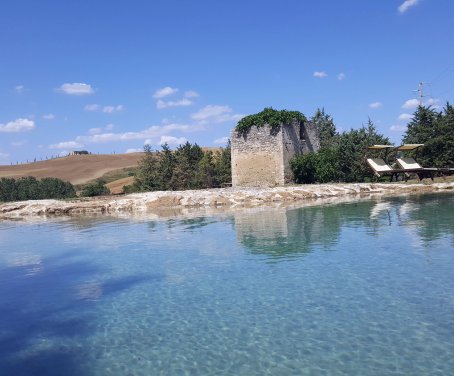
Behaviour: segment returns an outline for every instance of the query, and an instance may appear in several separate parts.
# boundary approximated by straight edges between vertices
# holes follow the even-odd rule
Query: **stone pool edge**
[[[180,191],[160,191],[131,194],[119,197],[103,197],[66,200],[33,200],[0,204],[0,220],[35,219],[62,216],[81,216],[104,215],[123,216],[153,214],[160,216],[176,216],[179,209],[200,209],[201,214],[226,211],[239,208],[251,208],[263,206],[275,206],[288,205],[304,201],[318,201],[322,199],[333,199],[348,196],[356,196],[413,194],[454,190],[454,182],[445,183],[417,184],[406,184],[396,183],[392,184],[374,183],[305,185],[268,188],[228,188]]]

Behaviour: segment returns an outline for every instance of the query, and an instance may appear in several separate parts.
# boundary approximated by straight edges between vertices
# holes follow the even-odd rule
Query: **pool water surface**
[[[454,194],[425,195],[362,200],[358,202],[291,209],[258,209],[238,211],[220,216],[162,220],[114,219],[61,219],[40,223],[0,222],[0,375],[192,375],[450,375],[454,366]]]

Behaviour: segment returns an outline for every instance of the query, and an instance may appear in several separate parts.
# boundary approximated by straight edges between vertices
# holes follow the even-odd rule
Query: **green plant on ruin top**
[[[250,128],[254,126],[258,127],[262,127],[267,124],[271,126],[273,132],[278,131],[282,124],[291,124],[294,120],[301,123],[306,121],[305,116],[301,112],[297,111],[279,110],[281,111],[276,110],[271,107],[269,107],[256,114],[249,115],[241,119],[237,124],[235,129],[238,133],[242,133],[244,134],[249,132]]]

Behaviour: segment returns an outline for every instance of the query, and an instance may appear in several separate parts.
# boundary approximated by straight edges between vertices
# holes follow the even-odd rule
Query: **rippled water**
[[[222,218],[205,217],[188,220],[147,221],[105,220],[63,220],[42,224],[0,223],[0,374],[5,375],[364,375],[450,375],[454,365],[454,194],[438,194],[295,209],[267,209],[237,212]]]

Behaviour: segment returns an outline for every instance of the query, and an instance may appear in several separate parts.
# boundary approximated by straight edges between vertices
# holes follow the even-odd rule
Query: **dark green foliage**
[[[145,146],[145,155],[139,163],[135,181],[133,185],[125,187],[125,193],[145,191],[168,190],[178,190],[197,189],[217,187],[223,184],[231,181],[231,169],[230,162],[231,158],[230,145],[230,141],[228,147],[218,152],[204,151],[197,145],[187,142],[183,145],[179,146],[175,151],[171,151],[167,144],[162,145],[162,151],[152,152],[149,146]]]
[[[338,136],[336,148],[337,148],[337,156],[339,172],[339,180],[345,182],[361,182],[373,178],[373,174],[366,162],[367,147],[376,144],[390,144],[389,139],[380,134],[378,134],[374,125],[369,118],[367,126],[364,126],[358,130],[352,129],[348,132],[344,132]]]
[[[412,119],[408,125],[407,130],[403,139],[403,143],[421,143],[425,145],[412,154],[423,167],[454,167],[454,107],[447,103],[442,112],[438,112],[430,107],[419,107],[414,114]]]
[[[323,109],[318,109],[314,115],[311,120],[316,126],[318,133],[320,141],[320,145],[321,149],[326,148],[333,146],[333,141],[336,134],[336,128],[333,120],[331,116],[325,113],[324,107]]]
[[[317,153],[309,153],[307,154],[299,155],[294,158],[290,161],[290,166],[293,172],[294,176],[294,182],[301,184],[310,184],[316,182],[316,171],[317,157]]]
[[[214,174],[215,178],[213,186],[222,186],[223,184],[230,183],[232,178],[231,173],[231,144],[229,140],[226,148],[222,148],[220,152],[214,155]]]
[[[347,132],[340,134],[333,134],[334,122],[333,124],[330,116],[321,111],[317,111],[315,118],[324,119],[323,124],[320,129],[324,130],[324,146],[316,153],[312,153],[295,157],[291,162],[291,167],[294,174],[294,180],[298,183],[322,183],[342,181],[345,182],[361,182],[373,178],[373,173],[368,167],[365,160],[368,146],[376,144],[389,144],[389,140],[382,135],[378,134],[374,125],[370,119],[367,125],[357,130],[353,129]]]
[[[329,148],[323,148],[318,151],[317,156],[315,167],[316,167],[316,172],[317,182],[321,183],[325,183],[339,181],[340,177],[339,168],[339,163],[337,154],[337,150],[333,147]]]
[[[89,184],[84,187],[80,195],[83,197],[92,197],[96,196],[109,195],[110,193],[109,189],[105,186],[105,181],[101,179],[99,179],[95,182]]]
[[[305,116],[301,113],[297,111],[291,111],[283,110],[279,111],[269,107],[263,110],[263,111],[256,114],[246,116],[240,120],[237,124],[236,128],[237,132],[242,133],[247,133],[252,126],[262,127],[266,124],[270,125],[274,131],[278,131],[282,124],[290,124],[294,121],[302,123],[306,121]]]
[[[44,178],[40,180],[30,176],[18,179],[8,178],[0,178],[0,201],[4,202],[11,201],[31,200],[42,199],[56,199],[71,198],[76,196],[75,190],[71,183],[55,178]]]
[[[201,188],[201,184],[198,180],[197,174],[200,162],[204,156],[202,149],[196,144],[192,145],[188,141],[184,145],[180,145],[176,150],[174,154],[175,162],[170,183],[170,188],[173,190],[184,190]]]

